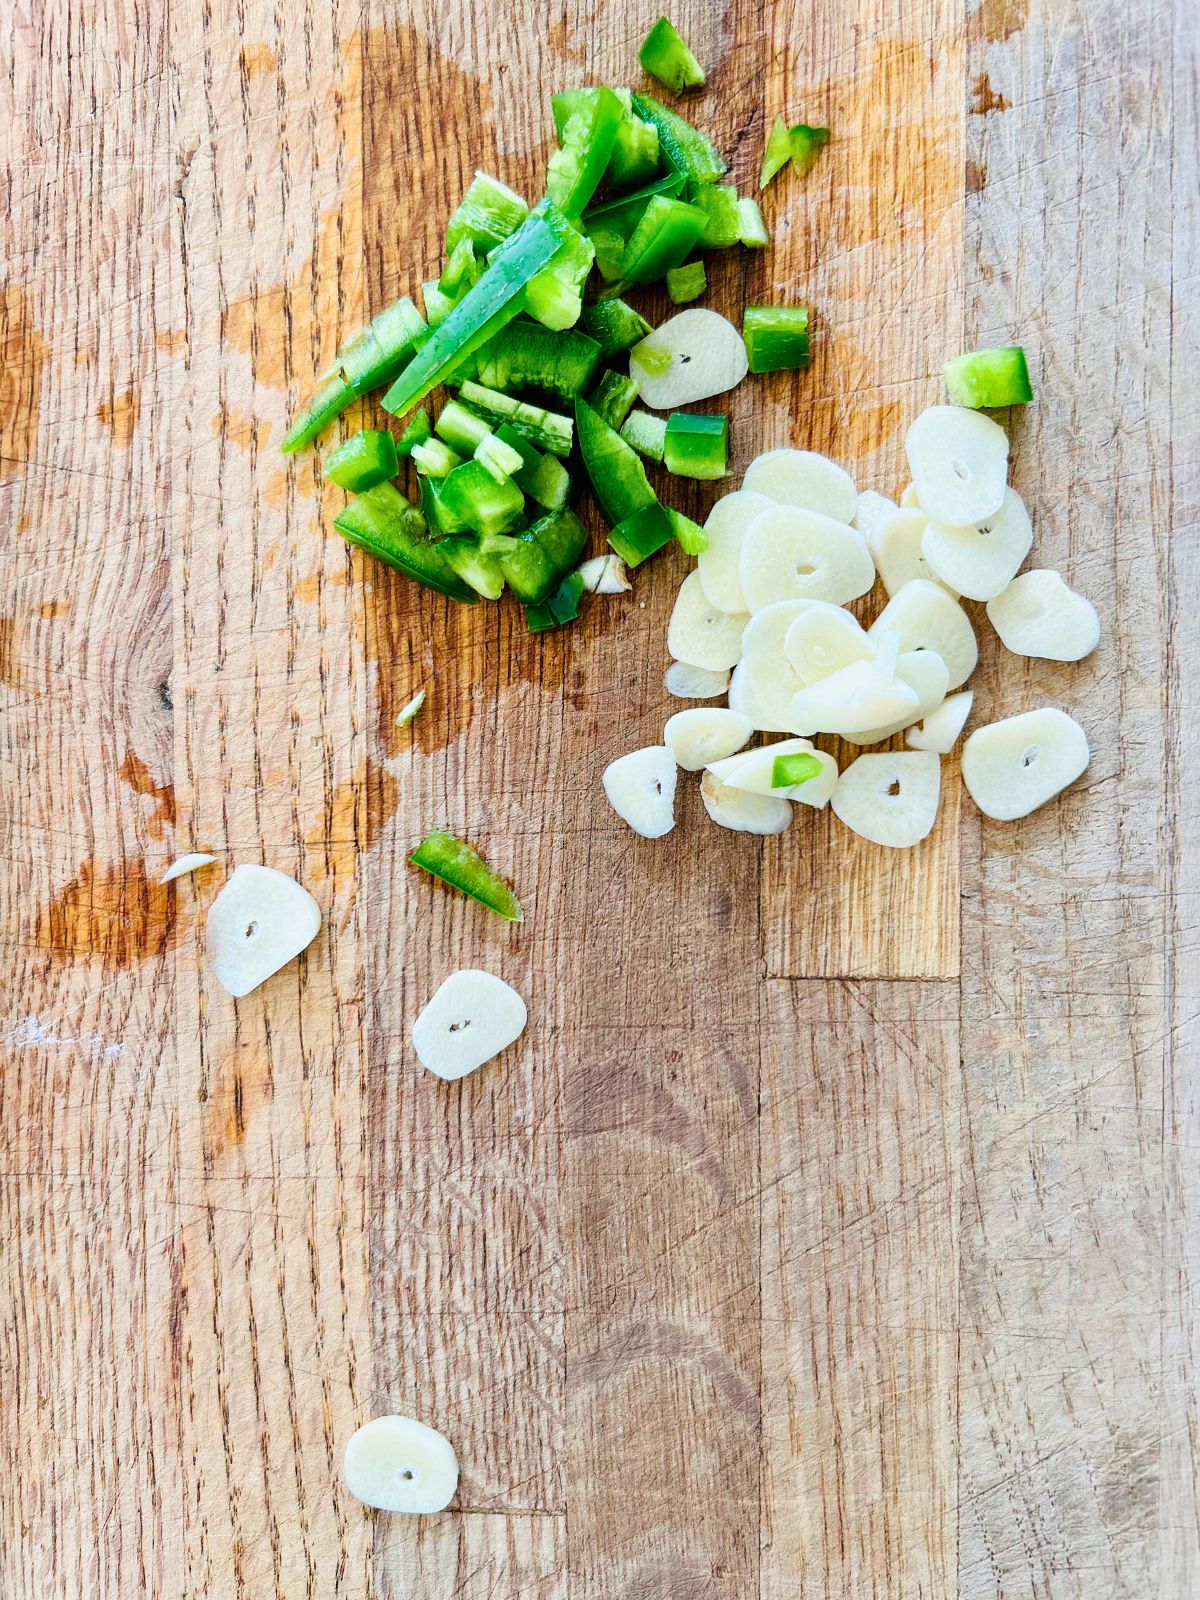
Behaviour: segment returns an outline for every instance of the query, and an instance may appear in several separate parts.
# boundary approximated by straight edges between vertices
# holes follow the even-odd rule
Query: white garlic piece
[[[677,765],[672,750],[666,745],[640,749],[618,758],[607,766],[602,777],[604,791],[614,810],[634,831],[647,838],[661,838],[674,827],[674,803],[677,780]]]
[[[706,771],[701,784],[701,794],[706,811],[713,821],[730,830],[760,835],[781,834],[790,825],[793,814],[789,801],[730,787],[721,783],[713,773]]]
[[[847,524],[798,507],[779,505],[758,515],[747,531],[741,545],[739,576],[750,613],[776,602],[798,598],[820,600],[839,606],[867,592],[874,585],[875,568],[864,540]]]
[[[1032,525],[1023,500],[1011,489],[1007,489],[1000,510],[992,517],[971,527],[952,527],[931,519],[927,522],[921,543],[924,559],[937,578],[957,593],[976,600],[989,600],[1000,594],[1009,583],[1030,551],[1033,538]]]
[[[740,556],[742,540],[750,525],[760,513],[770,508],[773,502],[764,495],[743,490],[724,495],[714,504],[704,525],[709,545],[698,557],[696,569],[705,598],[716,609],[733,613],[748,611],[740,577]]]
[[[941,656],[949,672],[948,689],[958,688],[969,676],[978,662],[977,642],[969,618],[957,603],[939,584],[917,579],[905,584],[890,600],[868,631],[872,638],[890,628],[898,629],[903,651],[929,649]]]
[[[921,725],[908,728],[906,741],[910,748],[944,755],[949,753],[962,733],[973,705],[974,695],[972,691],[966,691],[949,697],[925,715]]]
[[[727,613],[714,608],[704,596],[698,573],[694,571],[685,578],[677,597],[668,628],[668,651],[675,660],[711,671],[722,671],[733,667],[742,656],[742,632],[749,618],[745,613]]]
[[[1086,771],[1091,756],[1086,735],[1078,723],[1059,709],[1043,707],[977,728],[968,738],[962,752],[962,774],[965,787],[983,814],[996,820],[1013,820],[1024,817],[1053,798]]]
[[[971,526],[995,515],[1001,509],[1007,481],[1008,439],[1001,427],[979,411],[945,405],[929,407],[914,420],[906,433],[905,447],[920,508],[931,519],[955,527]]]
[[[987,614],[1006,649],[1016,654],[1058,661],[1076,661],[1088,655],[1098,644],[1101,631],[1100,620],[1092,603],[1068,586],[1054,569],[1033,569],[1014,578],[1003,591],[986,605]]]
[[[687,771],[697,771],[742,749],[755,731],[751,719],[735,711],[716,707],[689,709],[676,713],[667,721],[664,731],[664,744],[670,747],[679,766]]]
[[[880,845],[896,848],[912,847],[930,834],[936,819],[940,795],[940,761],[934,753],[908,751],[862,754],[841,773],[831,803],[835,815],[851,830]]]
[[[783,448],[764,452],[750,464],[743,481],[743,489],[764,495],[779,503],[810,510],[845,524],[852,522],[858,509],[858,497],[854,482],[848,473],[834,462],[815,452]]]

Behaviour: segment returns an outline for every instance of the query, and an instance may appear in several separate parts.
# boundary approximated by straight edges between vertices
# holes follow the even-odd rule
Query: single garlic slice
[[[164,885],[181,877],[192,873],[207,865],[214,863],[217,858],[213,855],[200,852],[183,854],[170,864],[158,882]]]
[[[838,779],[838,766],[833,756],[817,748],[807,739],[791,737],[710,764],[708,769],[726,786],[808,805],[820,810],[828,803]],[[775,757],[795,753],[811,754],[822,763],[822,771],[801,783],[781,788],[774,787],[772,781]]]
[[[347,1442],[343,1470],[346,1485],[354,1496],[369,1507],[384,1511],[414,1514],[431,1514],[446,1508],[457,1490],[459,1471],[455,1451],[443,1434],[409,1417],[385,1414],[362,1425]]]
[[[742,334],[724,316],[705,308],[692,308],[666,320],[630,351],[629,372],[644,403],[653,409],[670,410],[726,392],[742,381],[748,372],[748,359]]]
[[[811,684],[854,662],[872,660],[876,652],[875,645],[852,614],[844,609],[824,602],[811,602],[794,620],[784,637],[784,653],[804,685]]]
[[[641,748],[615,760],[604,770],[602,781],[606,796],[616,812],[634,831],[647,838],[660,838],[673,828],[677,769],[674,754],[668,745]]]
[[[905,584],[890,600],[868,631],[873,639],[890,627],[899,630],[902,651],[929,649],[941,656],[949,671],[948,689],[956,688],[968,678],[978,662],[978,646],[969,618],[953,598],[936,583],[918,579]]]
[[[1098,645],[1101,629],[1099,617],[1092,603],[1068,586],[1054,569],[1033,569],[1014,578],[986,607],[987,614],[1006,649],[1016,654],[1059,661],[1076,661],[1088,655]]]
[[[631,587],[625,562],[615,553],[610,552],[589,559],[581,564],[578,570],[586,592],[603,595],[609,595],[631,591]]]
[[[819,732],[850,735],[907,717],[910,721],[917,716],[918,700],[914,691],[898,676],[890,679],[880,672],[874,662],[857,661],[797,692],[792,698],[791,713],[793,727],[803,733]]]
[[[321,927],[321,913],[314,898],[298,883],[284,873],[259,865],[239,865],[209,908],[206,930],[208,955],[216,977],[234,998],[246,995],[299,955],[311,942]]]
[[[722,783],[713,773],[706,771],[701,783],[701,795],[707,813],[714,822],[727,829],[759,835],[781,834],[790,825],[793,813],[788,801],[731,787]]]
[[[949,697],[933,711],[926,714],[920,726],[910,727],[906,736],[908,745],[914,749],[945,755],[949,753],[961,735],[973,704],[974,695],[971,690]]]
[[[522,997],[499,977],[479,969],[462,969],[451,974],[435,993],[413,1024],[412,1039],[416,1054],[426,1068],[444,1080],[454,1081],[472,1072],[513,1043],[526,1026],[527,1012]]]
[[[838,606],[867,592],[874,584],[875,568],[865,543],[847,524],[795,506],[779,505],[758,515],[742,540],[739,571],[742,587],[750,613],[782,600],[800,598],[826,601]]]
[[[772,676],[769,672],[762,673],[763,693],[758,692],[756,673],[743,661],[732,671],[728,693],[728,708],[748,717],[756,731],[786,733],[791,731],[789,723],[780,721],[780,717],[767,709],[767,705],[775,699],[771,692]],[[788,696],[788,713],[790,717],[790,696]],[[793,693],[798,684],[798,680],[794,680]]]
[[[664,742],[673,752],[678,765],[687,771],[697,771],[716,761],[740,751],[754,733],[751,719],[735,711],[716,707],[687,709],[674,714],[665,725]]]
[[[795,619],[814,602],[793,599],[767,606],[752,616],[743,636],[743,664],[735,671],[730,690],[730,706],[748,716],[759,731],[795,732],[791,719],[791,699],[803,685],[800,678],[786,656],[784,647],[787,634]],[[739,701],[734,700],[734,683],[738,684]]]
[[[981,523],[999,512],[1005,495],[1008,459],[1008,439],[1002,428],[980,412],[956,406],[932,406],[919,415],[909,427],[904,443],[920,507],[929,518],[956,528]]]
[[[898,510],[869,541],[870,551],[887,594],[891,597],[906,583],[918,578],[938,582],[937,575],[922,554],[922,540],[928,522],[924,513],[918,510]]]
[[[1022,498],[1011,489],[1006,489],[1002,505],[994,516],[970,527],[951,527],[933,519],[927,522],[921,543],[921,551],[932,573],[949,588],[971,599],[988,600],[1000,594],[1016,573],[1031,549],[1033,534],[1030,519]]]
[[[940,795],[940,763],[936,754],[911,751],[894,751],[861,755],[841,773],[831,801],[834,814],[851,830],[879,845],[897,848],[911,847],[929,835],[936,819]]]
[[[764,452],[750,464],[743,480],[743,489],[764,495],[777,502],[814,511],[844,524],[852,523],[858,508],[858,498],[854,481],[846,471],[829,459],[815,452],[783,448]]]
[[[933,713],[944,701],[948,680],[948,671],[942,658],[930,650],[903,651],[896,660],[896,676],[910,687],[917,696],[916,712],[906,712],[897,720],[845,736],[851,744],[864,745],[878,743],[904,730],[918,720]]]
[[[873,490],[859,491],[852,525],[869,543],[876,534],[899,509],[895,501]]]
[[[915,485],[911,481],[902,492],[899,501],[900,509],[921,509]]]
[[[704,595],[710,604],[720,610],[735,613],[748,611],[740,580],[740,557],[742,540],[750,525],[760,513],[771,508],[773,502],[762,494],[741,490],[724,496],[715,503],[704,526],[709,546],[699,554],[696,568]]]
[[[1042,707],[978,728],[967,738],[962,755],[962,775],[965,786],[981,812],[994,820],[1014,820],[1030,814],[1075,781],[1087,768],[1090,758],[1089,744],[1081,726],[1060,709]]]
[[[684,580],[675,603],[668,629],[668,651],[675,660],[711,671],[727,670],[735,665],[742,655],[742,632],[749,618],[746,613],[729,613],[718,610],[705,598],[698,573],[693,571]]]
[[[715,672],[674,661],[666,670],[664,677],[664,690],[675,698],[704,700],[721,697],[728,693],[730,686],[730,675],[728,671]]]

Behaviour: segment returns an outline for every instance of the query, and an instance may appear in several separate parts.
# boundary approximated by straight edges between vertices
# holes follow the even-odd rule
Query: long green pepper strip
[[[641,510],[658,503],[638,454],[582,399],[576,401],[576,429],[583,461],[605,519],[614,527]]]
[[[579,217],[604,177],[626,110],[612,89],[601,87],[586,92],[587,98],[572,111],[560,136],[561,147],[550,159],[547,170],[547,195],[566,217]]]
[[[471,897],[511,922],[523,922],[523,910],[510,884],[491,868],[475,848],[445,831],[434,831],[427,835],[408,858],[411,863]]]

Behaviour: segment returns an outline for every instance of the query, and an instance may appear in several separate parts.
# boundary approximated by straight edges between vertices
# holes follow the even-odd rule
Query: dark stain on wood
[[[95,413],[98,420],[111,431],[113,442],[117,447],[128,448],[131,444],[140,414],[140,399],[136,390],[131,388],[102,401]]]
[[[323,819],[306,835],[305,844],[311,856],[308,866],[309,875],[315,881],[344,876],[354,879],[360,855],[371,850],[399,804],[399,783],[387,770],[367,759],[350,778],[336,787],[329,796]]]
[[[42,381],[48,348],[31,320],[25,293],[19,284],[10,282],[0,286],[0,482],[12,477],[20,467],[34,459],[37,442]]]
[[[249,81],[278,69],[278,56],[275,50],[262,41],[244,43],[240,52],[240,64],[243,75]]]
[[[19,681],[19,671],[17,647],[17,628],[16,619],[11,616],[0,616],[0,682],[15,687]]]
[[[273,1098],[273,1077],[270,1057],[247,1047],[238,1050],[233,1059],[218,1068],[217,1079],[205,1100],[204,1121],[204,1155],[207,1162],[216,1162],[226,1151],[244,1144],[253,1114]]]
[[[173,825],[176,817],[175,798],[173,784],[158,784],[144,761],[131,750],[126,755],[118,771],[120,777],[138,794],[152,798],[156,806],[156,815],[151,821],[149,830],[153,838],[162,838],[165,825]]]
[[[989,74],[985,71],[976,77],[973,92],[973,96],[969,109],[973,115],[984,115],[994,112],[1002,112],[1011,108],[1011,101],[1002,94],[995,92],[991,87]]]
[[[980,193],[987,184],[987,170],[986,166],[973,160],[968,160],[965,166],[965,186],[967,193],[972,194]]]
[[[1029,0],[983,0],[983,2],[969,19],[969,30],[973,37],[980,37],[989,42],[1002,42],[1023,29],[1028,18]]]
[[[90,860],[83,863],[77,873],[37,915],[35,943],[55,961],[64,964],[82,961],[98,961],[106,971],[118,970],[150,958],[161,957],[174,943],[177,921],[175,885],[150,882],[144,862],[134,859],[122,865],[98,864]]]

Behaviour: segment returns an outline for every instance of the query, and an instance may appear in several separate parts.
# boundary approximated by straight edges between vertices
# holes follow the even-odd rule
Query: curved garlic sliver
[[[462,969],[448,976],[416,1019],[412,1031],[412,1042],[418,1058],[427,1069],[446,1081],[455,1081],[472,1072],[513,1043],[526,1026],[527,1012],[523,999],[514,989],[495,975],[479,969]]]
[[[948,688],[953,689],[962,684],[974,669],[978,660],[978,646],[969,618],[953,598],[937,584],[919,579],[905,584],[890,600],[868,631],[874,639],[887,628],[896,628],[900,634],[902,651],[929,649],[941,656],[949,671]]]
[[[910,482],[902,492],[898,504],[901,509],[920,509],[920,503],[918,498],[915,484]]]
[[[971,599],[990,600],[1000,594],[1013,578],[1032,546],[1033,534],[1029,516],[1021,497],[1007,488],[1000,511],[986,521],[967,527],[952,527],[930,518],[926,525],[921,543],[923,557],[935,576],[949,588]]]
[[[981,813],[996,820],[1013,820],[1026,816],[1062,791],[1086,770],[1091,756],[1085,731],[1067,713],[1046,706],[978,728],[968,737],[962,752],[962,773],[964,784]]]
[[[812,602],[800,613],[788,629],[784,639],[784,653],[804,685],[811,684],[856,661],[872,660],[876,648],[854,616],[844,609],[824,602]]]
[[[815,452],[783,448],[764,452],[750,464],[743,480],[743,489],[762,494],[779,503],[811,510],[845,524],[852,523],[858,508],[858,497],[854,481],[845,470],[829,459]]]
[[[693,571],[685,579],[679,591],[668,627],[668,651],[675,660],[711,671],[722,671],[733,667],[742,656],[742,632],[750,617],[744,613],[727,613],[714,608],[705,597],[697,572]]]
[[[950,697],[925,715],[921,725],[908,728],[906,739],[909,747],[942,755],[949,753],[961,735],[973,704],[974,695],[971,690]]]
[[[728,670],[715,672],[680,662],[672,662],[664,674],[664,690],[675,698],[707,700],[727,695],[730,687],[730,674]]]
[[[908,751],[862,754],[842,772],[831,801],[833,812],[851,830],[880,845],[896,848],[913,847],[930,833],[936,819],[940,795],[940,761],[934,753]]]
[[[706,771],[701,783],[701,794],[706,811],[713,821],[728,829],[760,835],[781,834],[790,825],[793,813],[788,801],[733,788],[721,783],[713,773]]]
[[[1058,572],[1051,569],[1033,569],[1014,578],[986,607],[988,617],[1006,648],[1015,654],[1059,661],[1076,661],[1090,654],[1100,640],[1101,624],[1094,606],[1085,597],[1069,588]]]
[[[735,613],[748,611],[740,579],[740,555],[742,539],[754,519],[774,503],[765,495],[741,490],[723,496],[714,504],[704,525],[709,545],[699,555],[696,568],[703,592],[710,605],[722,611]]]
[[[785,799],[820,809],[828,803],[838,779],[838,766],[833,756],[815,747],[806,738],[792,738],[778,741],[709,765],[709,770],[728,787]],[[822,763],[822,771],[801,783],[781,788],[773,787],[772,777],[776,757],[794,753],[809,753]]]
[[[216,976],[230,994],[240,998],[253,990],[301,953],[313,939],[321,927],[321,913],[312,895],[287,874],[259,865],[239,865],[209,908],[206,929],[208,956]]]
[[[791,710],[793,726],[801,733],[819,732],[848,735],[908,716],[910,721],[917,715],[918,701],[916,693],[899,677],[887,678],[878,671],[874,663],[858,661],[802,689],[793,696]]]
[[[170,864],[159,880],[159,885],[164,885],[186,875],[193,873],[205,866],[214,863],[217,858],[211,854],[200,852],[193,852],[179,856]]]
[[[852,527],[869,541],[899,509],[896,502],[873,490],[859,491]]]
[[[456,1493],[459,1471],[455,1451],[443,1434],[409,1417],[386,1415],[369,1420],[352,1435],[345,1449],[343,1472],[348,1489],[363,1503],[378,1510],[414,1514],[432,1514],[445,1508]]]
[[[625,561],[612,551],[586,560],[577,569],[586,592],[602,595],[610,595],[631,591],[631,586]]]
[[[671,749],[665,745],[640,749],[618,758],[608,765],[601,777],[604,791],[614,810],[634,831],[647,838],[660,838],[674,827],[674,803],[677,779],[676,761]]]
[[[670,747],[679,766],[687,771],[697,771],[742,749],[753,734],[754,728],[750,718],[733,710],[713,707],[688,709],[674,714],[667,722],[664,729],[664,744]]]
[[[920,510],[902,510],[897,511],[869,541],[869,549],[888,596],[894,596],[905,583],[917,579],[938,582],[938,577],[922,553],[922,541],[928,520]]]
[[[911,424],[905,437],[905,447],[920,508],[930,518],[957,528],[977,524],[1000,511],[1006,489],[1009,441],[1002,428],[983,413],[955,406],[934,406],[921,413]]]
[[[944,701],[948,680],[948,671],[942,658],[932,650],[903,651],[896,661],[896,676],[912,688],[917,697],[916,713],[907,712],[897,720],[845,736],[850,743],[857,745],[875,744],[903,731],[917,721],[932,714]]]
[[[847,524],[795,506],[778,505],[756,517],[742,540],[739,571],[743,591],[751,614],[781,600],[804,598],[841,605],[867,592],[874,585],[875,568],[864,540]]]

